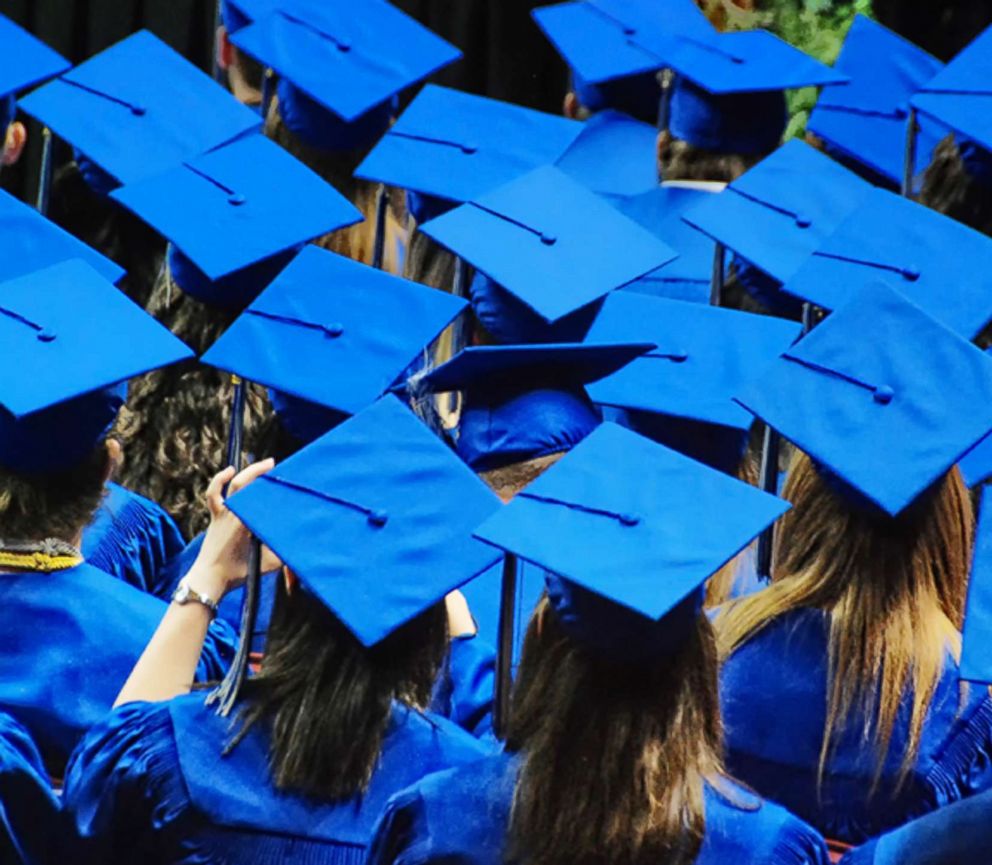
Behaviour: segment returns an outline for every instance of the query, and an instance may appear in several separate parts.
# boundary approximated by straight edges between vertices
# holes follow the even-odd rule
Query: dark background
[[[439,83],[552,112],[559,113],[568,77],[562,62],[530,18],[530,10],[541,3],[530,0],[393,0],[394,4],[460,48],[465,57],[435,77]],[[211,68],[215,15],[215,0],[0,0],[0,11],[31,31],[76,64],[141,28],[147,28],[206,71]],[[19,166],[3,175],[3,186],[22,197],[34,195],[40,138],[39,129],[30,127],[29,149]],[[68,158],[63,150],[58,158]]]

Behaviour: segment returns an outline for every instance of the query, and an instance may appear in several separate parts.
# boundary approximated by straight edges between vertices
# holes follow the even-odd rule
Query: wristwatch
[[[185,581],[180,581],[171,598],[172,602],[182,605],[190,603],[198,603],[206,607],[215,617],[218,610],[218,605],[216,601],[205,595],[198,592],[189,586]]]

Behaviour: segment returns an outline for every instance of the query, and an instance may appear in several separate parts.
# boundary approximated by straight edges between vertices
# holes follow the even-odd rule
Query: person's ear
[[[569,91],[565,96],[563,102],[563,113],[566,118],[574,120],[578,120],[581,107],[577,94],[573,91]]]
[[[106,466],[104,472],[104,482],[109,481],[117,472],[123,462],[123,450],[120,441],[112,437],[107,439],[105,444],[107,455]]]
[[[25,126],[22,122],[16,121],[9,125],[3,145],[1,163],[5,166],[11,166],[18,162],[24,150],[27,140],[27,131]]]
[[[227,71],[232,65],[234,61],[234,47],[229,38],[225,25],[220,25],[217,30],[215,45],[216,45],[216,58],[218,67],[222,70]]]
[[[287,566],[283,566],[283,577],[287,595],[292,595],[297,587],[299,579]]]
[[[659,131],[656,142],[656,157],[659,175],[662,173],[661,169],[664,163],[672,140],[670,132],[667,129]]]

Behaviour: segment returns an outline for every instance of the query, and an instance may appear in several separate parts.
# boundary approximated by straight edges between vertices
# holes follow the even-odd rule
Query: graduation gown
[[[59,804],[51,788],[38,751],[26,730],[8,715],[0,713],[0,861],[8,865],[45,865],[56,862],[54,846],[54,830],[58,823]]]
[[[503,865],[503,849],[518,768],[518,758],[502,753],[475,764],[431,776],[393,797],[378,825],[367,865],[423,865],[440,862],[446,865]],[[741,789],[735,790],[735,805],[708,786],[705,793],[706,833],[696,865],[825,865],[829,860],[824,840],[811,828],[775,804],[764,802]]]
[[[395,704],[377,767],[366,795],[333,805],[274,790],[268,770],[268,732],[256,725],[228,757],[221,754],[232,724],[205,706],[203,693],[194,693],[162,704],[136,703],[121,707],[86,736],[74,754],[67,772],[64,807],[77,838],[72,860],[77,863],[236,863],[240,865],[275,865],[279,863],[330,863],[334,865],[362,865],[375,821],[392,795],[427,774],[476,760],[483,751],[476,741],[447,721]]]
[[[170,516],[157,504],[114,483],[107,483],[107,493],[96,514],[83,534],[82,551],[87,563],[137,588],[166,600],[174,587],[164,585],[162,578],[165,565],[183,551],[185,542],[178,527]]]
[[[827,705],[827,654],[829,619],[823,611],[805,608],[780,617],[742,646],[724,663],[720,678],[729,770],[763,796],[783,804],[828,837],[856,845],[908,820],[992,786],[992,703],[986,688],[969,687],[961,700],[957,664],[949,654],[924,724],[919,754],[903,786],[897,789],[897,779],[908,735],[910,710],[907,700],[900,709],[878,792],[870,795],[878,760],[873,745],[862,738],[863,719],[856,716],[842,733],[818,794],[817,773]]]
[[[167,604],[85,563],[68,570],[50,573],[27,572],[0,574],[0,710],[10,713],[27,728],[38,745],[50,774],[60,776],[69,754],[82,734],[105,716],[166,611]],[[236,636],[226,624],[214,621],[209,630],[197,672],[197,682],[222,679],[235,650]]]

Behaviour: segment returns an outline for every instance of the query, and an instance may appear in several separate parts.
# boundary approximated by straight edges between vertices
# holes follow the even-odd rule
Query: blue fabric
[[[827,648],[829,621],[826,612],[803,608],[780,617],[735,651],[721,671],[721,699],[726,733],[728,770],[763,796],[781,803],[830,838],[856,844],[925,813],[992,786],[992,702],[985,688],[970,687],[963,705],[959,693],[958,666],[949,655],[924,724],[919,755],[903,787],[896,791],[896,780],[907,740],[910,705],[907,699],[900,710],[877,794],[870,796],[877,761],[873,745],[863,739],[865,720],[857,715],[841,731],[834,756],[829,760],[818,796],[817,774],[827,700]]]
[[[51,774],[60,775],[69,753],[83,733],[106,714],[167,609],[166,604],[84,563],[69,570],[47,574],[29,572],[0,574],[0,709],[11,714],[30,731],[39,747]],[[225,624],[215,622],[209,632],[197,671],[197,682],[221,679],[234,653],[235,636]]]
[[[0,97],[12,96],[19,91],[27,89],[45,80],[68,70],[72,65],[42,41],[5,16],[0,16],[0,52],[11,60],[3,64],[3,68],[0,72]],[[0,125],[0,133],[5,132],[5,126]]]
[[[475,316],[486,332],[500,345],[520,345],[538,343],[564,343],[581,341],[585,336],[600,307],[600,302],[594,302],[550,323],[522,301],[480,271],[476,271],[469,288],[469,296]]]
[[[600,424],[600,416],[581,388],[566,389],[545,387],[509,395],[501,401],[489,394],[481,404],[466,403],[459,418],[457,446],[458,455],[477,473],[520,462],[571,450]]]
[[[126,397],[126,383],[88,393],[18,419],[0,404],[0,463],[13,472],[30,476],[58,473],[78,465],[104,441],[115,422]]]
[[[503,753],[469,765],[428,777],[392,798],[377,827],[368,860],[369,865],[419,865],[442,862],[460,865],[499,865],[503,862],[504,844],[520,759]],[[732,784],[734,803],[707,785],[704,792],[707,830],[696,865],[825,865],[829,861],[825,844],[816,832],[775,804],[762,801]]]
[[[770,153],[778,146],[786,130],[788,114],[784,93],[780,90],[762,92],[719,94],[710,93],[683,76],[677,76],[671,92],[668,115],[668,127],[672,137],[702,149],[717,153],[751,155]]]
[[[285,431],[297,442],[302,445],[311,443],[344,421],[348,416],[347,414],[295,396],[270,388],[268,392],[270,403]]]
[[[55,830],[59,816],[60,805],[51,788],[37,748],[24,728],[8,715],[0,713],[0,861],[14,865],[54,865],[57,834]]]
[[[230,734],[230,722],[204,706],[204,694],[194,693],[163,704],[133,703],[117,710],[89,733],[74,755],[66,778],[65,807],[80,839],[81,862],[115,863],[120,862],[179,863],[231,861],[253,865],[287,862],[359,865],[376,819],[391,795],[427,774],[475,760],[485,752],[475,740],[445,720],[396,706],[385,736],[379,762],[365,795],[334,805],[275,790],[268,774],[268,733],[263,726],[255,726],[227,758],[220,754]]]
[[[167,562],[183,551],[185,542],[175,522],[159,505],[114,483],[108,483],[105,496],[96,514],[84,531],[81,549],[86,561],[91,565],[149,594],[162,597],[162,572]]]
[[[732,273],[743,290],[773,315],[798,321],[802,315],[802,302],[793,295],[782,290],[782,283],[769,274],[735,254],[732,258]],[[798,278],[791,282],[797,285],[802,284]]]
[[[992,646],[989,639],[992,628],[992,486],[986,485],[981,490],[978,511],[978,520],[975,535],[962,639],[961,678],[966,681],[988,685],[992,683]]]
[[[371,109],[357,119],[347,122],[291,84],[287,79],[283,78],[277,84],[279,113],[287,129],[307,145],[327,151],[344,152],[367,150],[388,130],[392,120],[394,105],[391,99]]]
[[[210,280],[191,260],[181,253],[175,245],[170,243],[167,248],[167,259],[170,275],[174,283],[185,293],[202,303],[216,308],[239,311],[252,302],[288,265],[297,252],[296,248],[277,255],[218,280]]]
[[[584,80],[573,69],[572,78],[572,86],[580,104],[594,113],[609,109],[619,111],[653,127],[657,123],[660,101],[662,93],[657,74],[652,72],[609,80],[595,84]]]
[[[469,637],[459,637],[451,640],[449,653],[432,695],[431,710],[448,719],[477,738],[491,739],[493,735],[493,714],[496,668],[496,650],[477,635]]]

